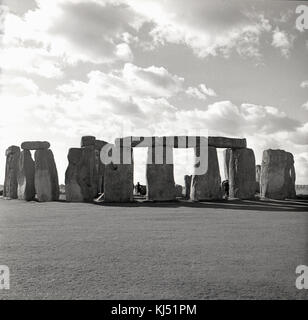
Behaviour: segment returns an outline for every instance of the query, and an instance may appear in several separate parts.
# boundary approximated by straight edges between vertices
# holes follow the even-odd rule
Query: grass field
[[[128,205],[117,205],[71,204],[63,202],[43,203],[0,200],[0,265],[8,265],[11,273],[11,290],[0,290],[0,299],[272,299],[308,299],[308,290],[297,290],[295,286],[296,265],[307,264],[308,202],[302,201],[267,202],[253,201],[190,204],[186,202],[163,204],[140,203]]]

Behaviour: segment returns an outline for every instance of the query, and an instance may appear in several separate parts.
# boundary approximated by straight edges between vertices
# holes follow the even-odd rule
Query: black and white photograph
[[[308,1],[262,0],[0,0],[0,300],[78,301],[83,300],[107,301],[102,319],[163,319],[169,316],[190,319],[200,315],[199,302],[214,300],[308,300]]]

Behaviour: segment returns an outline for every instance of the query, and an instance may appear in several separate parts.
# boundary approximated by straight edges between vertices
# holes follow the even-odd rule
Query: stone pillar
[[[107,142],[100,140],[95,140],[95,160],[96,164],[97,180],[97,193],[100,194],[104,193],[104,176],[105,166],[102,162],[100,157],[100,153],[102,149],[107,143]]]
[[[252,149],[232,149],[230,154],[229,171],[229,180],[230,194],[230,198],[249,199],[254,198],[256,185],[255,155]]]
[[[71,202],[83,202],[83,196],[79,182],[79,166],[82,156],[82,149],[80,148],[70,148],[68,154],[68,163],[69,161],[68,167],[65,174],[65,187],[66,201]]]
[[[224,171],[226,181],[227,180],[229,180],[229,167],[230,159],[231,149],[229,148],[223,151],[224,167]]]
[[[32,158],[30,150],[23,150],[21,153],[19,161],[18,174],[17,181],[18,179],[18,199],[23,200],[29,201],[34,200],[35,196],[35,181],[34,183],[35,177],[35,164],[33,159]]]
[[[208,169],[205,174],[197,175],[192,175],[192,180],[190,197],[193,201],[212,200],[217,200],[222,198],[221,181],[217,152],[216,148],[209,146],[208,149]]]
[[[261,170],[261,165],[256,165],[256,192],[259,193],[260,193],[260,186]]]
[[[53,154],[50,149],[40,149],[35,151],[35,187],[37,198],[39,202],[56,201],[59,199],[59,188],[57,168],[56,167]]]
[[[171,201],[176,200],[176,191],[174,177],[173,152],[173,148],[168,146],[162,146],[150,147],[148,149],[147,164],[146,169],[147,191],[147,199],[153,201]]]
[[[20,148],[17,146],[10,146],[6,151],[6,167],[5,176],[4,187],[3,196],[6,198],[13,199],[17,199],[18,197],[17,191],[18,187],[17,177],[18,171],[18,164],[20,156]]]
[[[296,197],[295,186],[295,178],[294,159],[292,154],[283,150],[276,150],[268,149],[263,152],[263,155],[261,171],[261,197],[266,198],[277,199],[294,198]]]
[[[130,150],[125,150],[125,152],[130,152],[131,158],[130,164],[123,164],[123,161],[118,161],[121,163],[119,164],[111,162],[110,164],[105,165],[104,184],[104,202],[112,202],[116,203],[127,202],[133,202],[133,192],[134,188],[133,175],[134,170],[133,157],[133,152],[132,148],[127,148]],[[118,150],[114,149],[115,152],[123,153],[123,150]]]
[[[193,175],[186,175],[184,176],[185,186],[185,197],[187,200],[190,199],[191,186],[192,176]]]

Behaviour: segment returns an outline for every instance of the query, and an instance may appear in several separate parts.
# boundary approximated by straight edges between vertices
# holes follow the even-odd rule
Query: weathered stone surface
[[[133,174],[134,164],[115,164],[111,163],[111,164],[106,165],[105,169],[104,184],[104,202],[133,202],[133,192],[134,188],[133,179]]]
[[[24,150],[34,150],[49,149],[50,147],[50,143],[46,141],[26,141],[21,144],[21,148]]]
[[[176,195],[177,199],[179,197],[183,197],[183,187],[180,185],[176,184],[175,186],[176,190]]]
[[[93,136],[83,136],[81,139],[81,147],[91,146],[95,146],[95,144],[96,138]]]
[[[208,137],[208,145],[211,146],[218,148],[245,148],[247,147],[247,143],[246,139],[229,138],[225,137]]]
[[[17,146],[10,146],[6,151],[6,165],[5,178],[3,190],[3,196],[10,199],[17,199],[18,195],[17,193],[18,185],[17,179],[18,169],[18,164],[20,156],[20,148]]]
[[[263,155],[261,171],[261,196],[268,198],[277,199],[294,198],[296,197],[295,186],[295,178],[294,159],[292,154],[283,150],[276,150],[268,149],[263,152]]]
[[[256,192],[259,193],[260,193],[260,186],[261,170],[261,165],[256,165]]]
[[[55,163],[53,154],[51,150],[40,149],[35,152],[35,187],[37,198],[39,202],[56,201],[59,199],[59,192],[58,175]]]
[[[255,193],[256,179],[255,158],[254,153],[252,149],[232,149],[230,154],[229,173],[229,178],[230,198],[249,199],[254,198]]]
[[[206,173],[201,175],[193,175],[192,178],[191,191],[190,198],[194,201],[221,199],[222,197],[221,183],[221,179],[219,170],[219,166],[217,154],[217,151],[215,147],[208,147],[208,169]]]
[[[191,186],[192,176],[192,175],[186,175],[184,176],[185,188],[185,197],[186,199],[190,199]]]
[[[146,169],[147,191],[147,199],[153,201],[171,201],[176,199],[176,191],[174,177],[174,172],[173,157],[172,148],[164,147],[163,146],[164,150],[158,154],[154,148],[148,148],[147,162]]]
[[[226,181],[227,180],[229,180],[229,167],[230,159],[231,149],[229,148],[223,151],[224,167],[224,171]]]
[[[33,158],[32,160],[31,152],[28,150],[23,150],[20,155],[19,163],[17,181],[18,179],[18,199],[23,200],[29,201],[34,200],[35,196],[35,178],[34,180],[35,174],[35,166]]]
[[[82,156],[82,152],[83,152],[81,148],[70,148],[68,154],[68,160],[69,162],[68,167],[65,174],[65,187],[66,201],[71,202],[83,202],[83,197],[80,185],[79,184],[79,164],[81,160]]]
[[[95,140],[95,149],[101,151],[102,148],[107,144],[108,144],[108,142],[101,140]]]
[[[94,145],[92,146],[87,146],[82,148],[82,152],[81,159],[78,166],[78,184],[80,185],[83,198],[85,202],[92,202],[95,197],[96,197],[98,193],[96,164],[95,149]]]

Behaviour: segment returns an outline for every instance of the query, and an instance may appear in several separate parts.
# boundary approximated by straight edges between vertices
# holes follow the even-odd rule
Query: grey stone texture
[[[35,189],[35,164],[33,159],[32,158],[30,150],[25,149],[21,152],[18,167],[18,174],[17,178],[18,182],[18,199],[23,200],[29,201],[34,200],[36,192]]]
[[[24,150],[34,150],[49,149],[50,147],[50,143],[46,141],[26,141],[21,144],[21,148]]]
[[[17,146],[10,146],[6,151],[6,158],[5,179],[4,184],[3,195],[5,198],[12,199],[17,199],[18,197],[18,192],[17,194],[18,186],[17,178],[18,170],[18,164],[20,156],[20,148]]]

